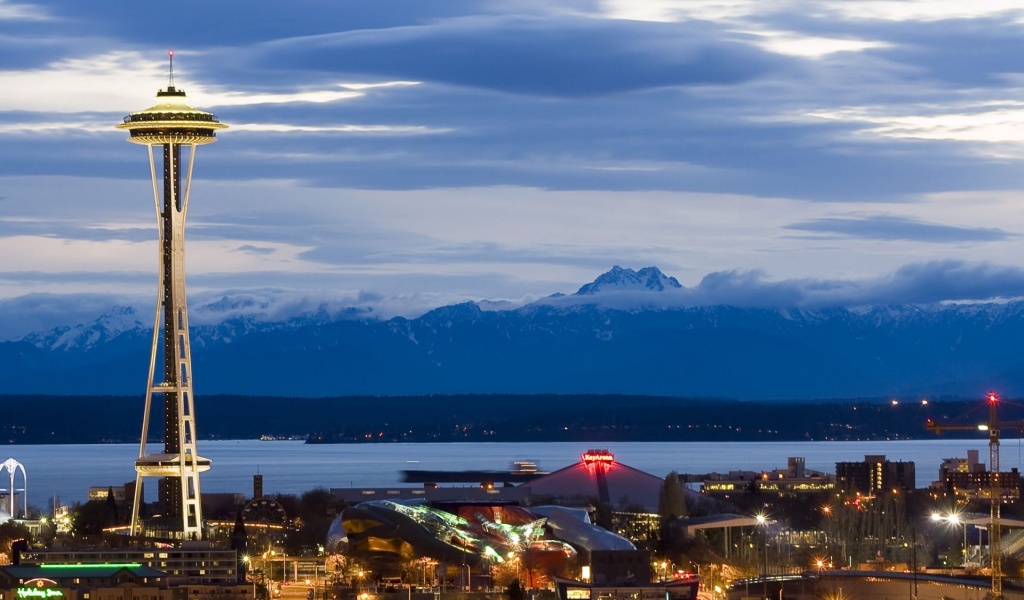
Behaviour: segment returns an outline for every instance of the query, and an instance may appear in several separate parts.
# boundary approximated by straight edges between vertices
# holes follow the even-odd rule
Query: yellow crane
[[[1003,486],[1001,480],[999,438],[1000,425],[997,415],[998,397],[993,391],[987,394],[988,410],[988,423],[983,425],[962,425],[940,424],[928,419],[925,426],[939,435],[943,430],[972,430],[987,431],[989,438],[989,474],[990,514],[989,547],[991,566],[991,595],[997,600],[1002,598],[1002,555],[1000,513]],[[1019,430],[1024,424],[1012,424]]]

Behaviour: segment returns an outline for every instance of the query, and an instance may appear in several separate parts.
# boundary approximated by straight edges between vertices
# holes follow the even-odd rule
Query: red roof
[[[580,461],[524,484],[535,495],[551,495],[563,499],[578,499],[597,498],[614,506],[635,505],[641,506],[649,512],[657,512],[659,494],[663,483],[663,479],[616,461],[605,461],[585,463]]]

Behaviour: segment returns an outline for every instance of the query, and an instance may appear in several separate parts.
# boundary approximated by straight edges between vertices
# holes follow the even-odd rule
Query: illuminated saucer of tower
[[[128,115],[116,128],[129,131],[128,141],[148,147],[159,237],[159,273],[156,311],[139,455],[135,463],[137,475],[131,527],[131,534],[139,533],[142,477],[161,477],[160,498],[166,523],[177,522],[164,528],[169,535],[186,539],[201,539],[202,523],[199,473],[210,469],[210,461],[197,453],[184,269],[185,259],[184,231],[196,146],[216,142],[216,130],[226,128],[210,113],[194,109],[185,103],[185,91],[174,88],[172,61],[169,86],[157,93],[157,105]],[[150,454],[146,450],[153,394],[163,397],[164,431],[164,452]],[[189,149],[187,165],[182,164],[181,147]],[[158,172],[155,146],[162,156],[162,167]],[[163,359],[160,379],[155,378],[159,358]]]
[[[186,91],[177,89],[171,84],[166,90],[157,91],[157,104],[144,110],[133,113],[124,118],[124,122],[114,127],[130,131],[129,142],[148,146],[170,144],[177,144],[194,146],[216,142],[215,130],[229,127],[219,122],[213,114],[195,109],[185,103]]]

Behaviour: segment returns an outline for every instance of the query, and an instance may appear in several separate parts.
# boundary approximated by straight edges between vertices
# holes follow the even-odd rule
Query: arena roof
[[[588,451],[582,454],[580,461],[524,484],[519,487],[528,487],[534,496],[549,495],[564,501],[575,499],[583,501],[592,498],[617,506],[640,506],[647,512],[657,512],[659,495],[663,483],[663,479],[616,461],[613,454],[604,449]]]

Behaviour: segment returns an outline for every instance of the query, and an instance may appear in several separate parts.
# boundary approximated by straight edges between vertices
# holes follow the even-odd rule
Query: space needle
[[[185,226],[196,146],[216,142],[216,130],[226,128],[213,114],[187,106],[185,92],[174,87],[172,50],[169,54],[169,83],[167,89],[158,91],[155,106],[128,115],[116,128],[129,131],[128,142],[147,146],[158,229],[159,271],[155,316],[139,454],[135,462],[136,477],[130,534],[188,540],[202,539],[202,517],[199,473],[210,469],[210,461],[197,453],[192,374],[185,286]],[[145,477],[158,477],[161,519],[149,521],[143,528],[140,510]],[[163,452],[147,453],[147,442],[154,395],[163,401]],[[187,163],[182,163],[182,148],[187,149]],[[156,377],[157,363],[162,363],[162,373]]]

